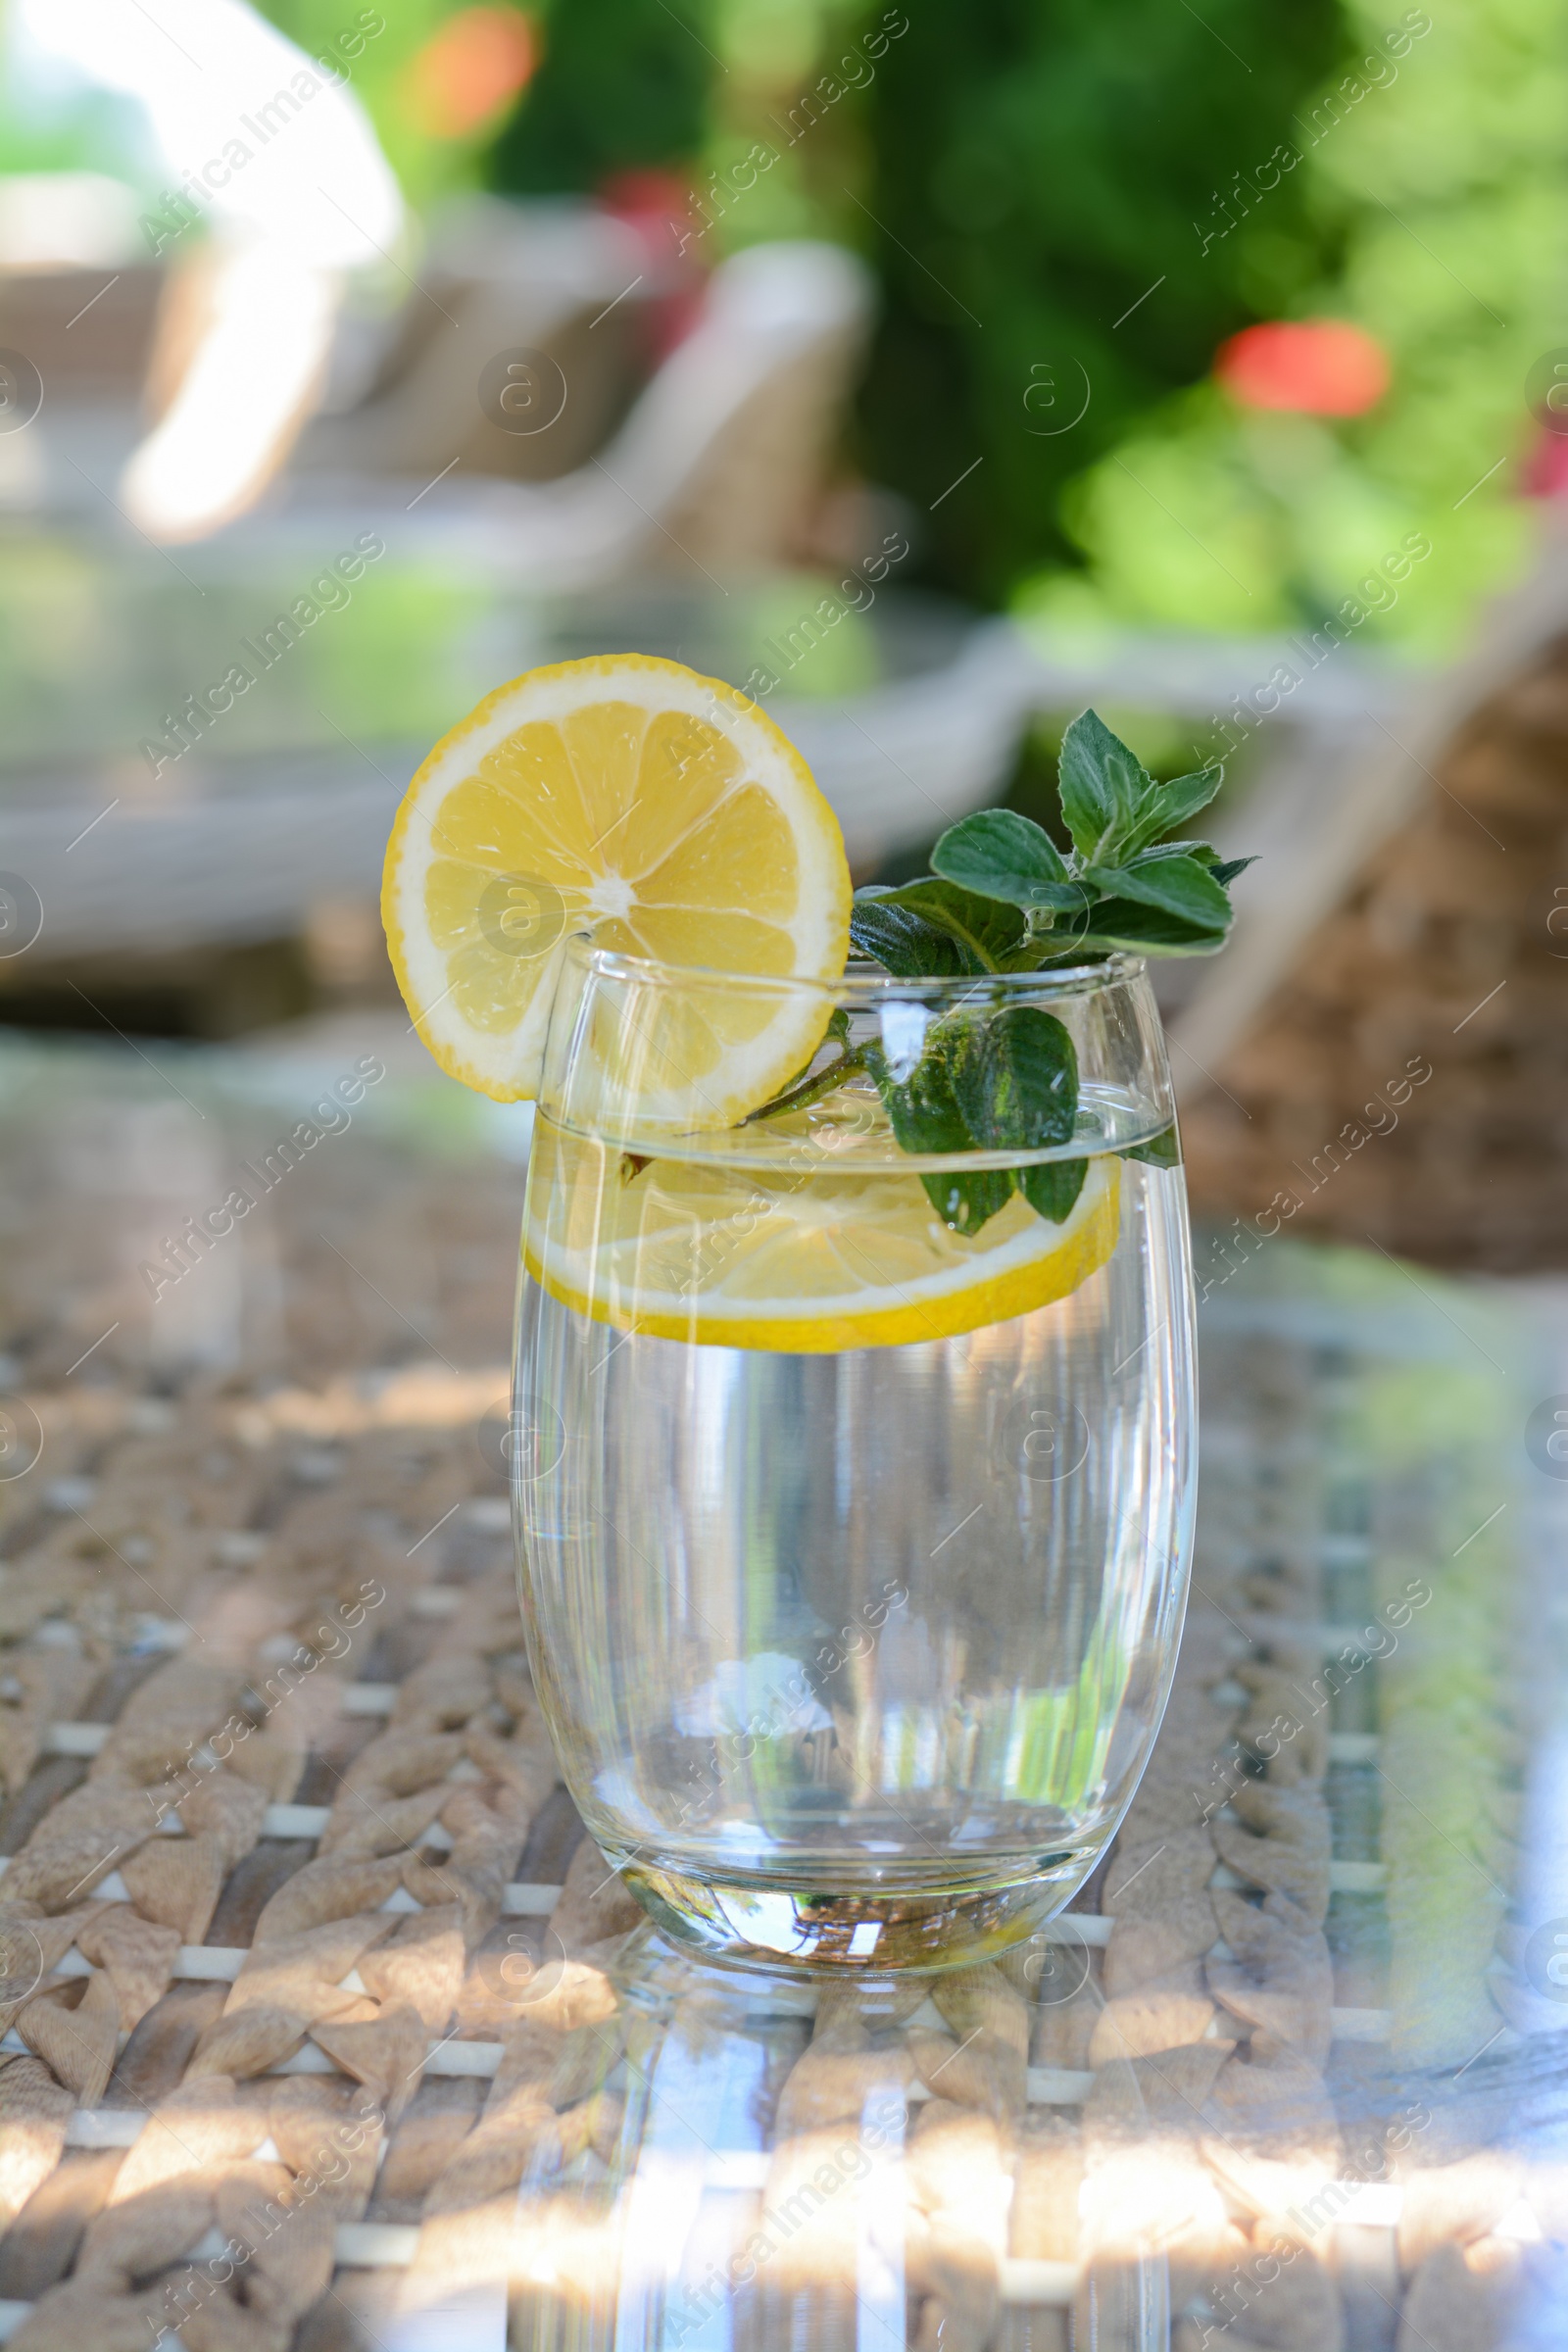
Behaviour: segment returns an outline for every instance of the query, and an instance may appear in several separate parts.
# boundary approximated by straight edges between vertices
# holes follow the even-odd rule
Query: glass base
[[[1099,1850],[999,1865],[989,1873],[954,1871],[946,1882],[875,1886],[862,1875],[837,1888],[826,1882],[838,1873],[812,1874],[808,1863],[794,1876],[705,1872],[660,1867],[643,1849],[619,1847],[601,1835],[600,1843],[642,1904],[670,1941],[724,1965],[823,1976],[943,1970],[976,1964],[1020,1945],[1062,1909],[1096,1867]]]

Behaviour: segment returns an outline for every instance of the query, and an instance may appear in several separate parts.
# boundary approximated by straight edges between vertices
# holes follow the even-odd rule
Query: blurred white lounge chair
[[[353,407],[314,421],[293,461],[304,471],[388,474],[425,482],[456,459],[466,472],[534,480],[557,476],[584,463],[611,433],[634,391],[640,306],[668,285],[635,230],[600,208],[570,200],[520,203],[473,195],[438,215],[418,280],[369,370],[370,382]],[[505,430],[480,404],[485,369],[499,355],[521,349],[541,353],[560,369],[568,392],[564,406],[528,431]],[[341,338],[352,347],[357,337],[354,321],[344,321]]]
[[[1568,1266],[1568,1195],[1561,1168],[1568,1115],[1568,976],[1560,853],[1568,802],[1568,536],[1547,517],[1546,542],[1528,578],[1482,616],[1470,653],[1446,669],[1410,682],[1404,704],[1331,759],[1261,778],[1245,846],[1266,854],[1240,888],[1237,936],[1172,1028],[1194,1201],[1246,1237],[1243,1257],[1282,1231],[1315,1233],[1434,1263],[1504,1274]],[[1208,1266],[1208,1288],[1230,1278],[1229,1238]],[[1230,851],[1250,808],[1214,837]]]
[[[512,585],[551,593],[599,587],[638,570],[675,566],[715,578],[715,568],[756,570],[784,560],[819,493],[834,435],[868,333],[872,308],[871,274],[853,255],[827,244],[783,242],[748,249],[713,272],[702,318],[657,371],[609,444],[558,480],[520,484],[478,475],[458,447],[447,451],[429,476],[396,482],[356,472],[298,481],[276,520],[285,525],[306,514],[318,539],[324,510],[389,514],[404,545],[412,535],[469,550]],[[471,377],[458,387],[462,405],[476,399]]]
[[[1446,758],[1512,684],[1527,677],[1561,644],[1568,625],[1568,531],[1550,515],[1529,574],[1479,612],[1468,651],[1437,671],[1388,667],[1378,696],[1363,675],[1362,690],[1341,710],[1310,710],[1310,723],[1283,741],[1263,764],[1243,808],[1219,820],[1213,838],[1224,856],[1256,855],[1259,860],[1238,893],[1238,920],[1232,941],[1217,963],[1191,966],[1198,981],[1171,1032],[1183,1064],[1175,1076],[1179,1095],[1200,1096],[1210,1069],[1223,1063],[1290,974],[1306,942],[1339,906],[1369,861],[1436,791],[1469,822],[1471,851],[1484,859],[1497,853],[1497,841],[1438,778]]]

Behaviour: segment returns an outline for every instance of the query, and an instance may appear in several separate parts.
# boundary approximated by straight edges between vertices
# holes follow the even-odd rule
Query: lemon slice
[[[575,661],[533,671],[498,689],[437,745],[408,787],[386,851],[381,910],[397,981],[426,1046],[453,1077],[501,1101],[537,1095],[546,1029],[565,939],[577,933],[636,957],[743,975],[835,981],[845,967],[852,890],[839,824],[799,754],[769,718],[736,690],[663,660],[628,655]],[[667,1047],[659,1086],[685,1125],[730,1125],[784,1085],[809,1057],[826,1026],[827,1008],[810,991],[737,993],[733,1004],[710,988]]]
[[[1120,1161],[1112,1154],[1093,1159],[1074,1210],[1059,1227],[1044,1220],[1017,1195],[970,1241],[952,1234],[933,1209],[917,1177],[890,1171],[769,1172],[662,1158],[641,1162],[609,1145],[564,1133],[543,1118],[536,1129],[522,1254],[529,1273],[554,1298],[587,1316],[622,1329],[692,1343],[791,1352],[828,1352],[942,1339],[1023,1314],[1068,1296],[1110,1258],[1118,1236]]]

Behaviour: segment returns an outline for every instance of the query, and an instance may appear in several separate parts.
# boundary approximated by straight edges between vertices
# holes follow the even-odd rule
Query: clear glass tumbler
[[[1009,977],[910,983],[859,965],[835,987],[666,968],[569,942],[553,1011],[526,1200],[516,1350],[516,1509],[523,1611],[535,1677],[570,1790],[595,1838],[670,1938],[733,1963],[837,1972],[966,1964],[1016,1944],[1065,1905],[1102,1855],[1148,1759],[1165,1701],[1185,1606],[1195,1482],[1193,1299],[1184,1187],[1158,1016],[1138,959]],[[906,1152],[863,1064],[911,1070],[933,1024],[1025,1004],[1048,1012],[1070,1037],[1078,1098],[1071,1140],[1027,1152]],[[718,1125],[703,1073],[771,1024],[819,1048],[787,1114]],[[987,1176],[1008,1201],[972,1239],[956,1239],[939,1214],[946,1183]],[[1068,1221],[1049,1223],[1011,1184],[1030,1169],[1088,1163]]]

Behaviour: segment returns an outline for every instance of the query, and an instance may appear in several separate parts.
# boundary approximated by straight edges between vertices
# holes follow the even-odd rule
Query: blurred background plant
[[[909,35],[891,53],[868,105],[869,219],[861,219],[888,292],[888,309],[863,411],[871,462],[932,514],[929,560],[937,576],[967,594],[1003,602],[1045,567],[1077,569],[1082,552],[1063,520],[1063,490],[1171,393],[1203,377],[1221,338],[1282,305],[1320,262],[1298,182],[1283,185],[1274,221],[1204,249],[1194,223],[1207,222],[1232,162],[1260,161],[1289,133],[1293,112],[1333,61],[1343,28],[1332,0],[1313,0],[1283,18],[1250,0],[1216,0],[1203,16],[1144,0],[1117,9],[986,0],[961,10],[911,13]],[[978,460],[974,472],[950,492],[961,465]]]
[[[1414,9],[1387,22],[1361,4],[1345,11],[1342,57],[1286,130],[1298,155],[1299,232],[1281,222],[1277,197],[1229,174],[1223,193],[1238,218],[1238,285],[1256,318],[1333,318],[1357,324],[1385,357],[1386,391],[1371,374],[1337,401],[1298,362],[1282,366],[1271,388],[1238,373],[1192,385],[1137,419],[1119,450],[1070,483],[1063,523],[1088,561],[1083,580],[1037,578],[1024,593],[1037,610],[1101,613],[1247,630],[1319,621],[1414,528],[1429,536],[1433,550],[1394,608],[1369,619],[1369,629],[1438,652],[1451,644],[1483,594],[1522,558],[1521,479],[1544,487],[1524,387],[1532,364],[1562,332],[1561,220],[1568,206],[1568,56],[1563,10],[1554,0],[1473,0],[1432,19]]]
[[[1520,486],[1543,488],[1524,384],[1531,363],[1562,333],[1561,222],[1568,205],[1568,13],[1561,0],[1462,0],[1434,16],[1350,0],[1311,0],[1283,16],[1257,0],[1215,0],[1201,13],[1135,0],[1108,11],[1080,0],[950,0],[908,11],[855,0],[561,0],[537,11],[396,0],[355,81],[411,198],[473,182],[512,192],[595,194],[662,206],[705,260],[781,235],[824,235],[859,248],[876,266],[884,309],[848,453],[920,517],[919,577],[969,600],[1084,624],[1118,620],[1251,633],[1321,621],[1413,528],[1428,533],[1434,553],[1367,633],[1441,648],[1521,554]],[[1324,387],[1301,353],[1276,352],[1273,381],[1215,363],[1249,325],[1347,321],[1375,345],[1359,380]],[[275,21],[308,48],[332,30],[340,0],[272,0]]]
[[[1453,642],[1482,592],[1521,559],[1521,491],[1550,490],[1563,443],[1535,435],[1524,393],[1529,367],[1562,332],[1561,222],[1568,205],[1568,8],[1563,0],[1454,0],[1435,16],[1371,0],[1310,0],[1283,15],[1260,0],[1213,0],[1200,12],[1152,0],[931,0],[912,11],[868,0],[389,0],[352,65],[352,81],[415,215],[462,188],[594,197],[647,221],[698,263],[779,237],[825,236],[866,254],[880,281],[881,318],[844,461],[903,497],[920,528],[911,577],[977,603],[1078,626],[1127,622],[1251,634],[1321,621],[1413,529],[1431,537],[1432,556],[1366,632],[1432,652]],[[50,108],[0,104],[0,173],[93,165],[154,194],[146,143],[124,99],[100,89]],[[1325,384],[1302,344],[1242,353],[1232,340],[1251,326],[1339,321],[1366,338],[1359,378]],[[339,0],[267,0],[270,19],[311,56],[329,50],[353,13]]]

